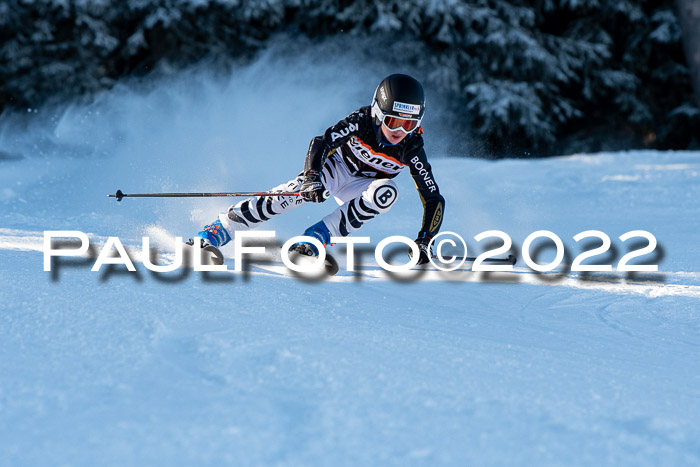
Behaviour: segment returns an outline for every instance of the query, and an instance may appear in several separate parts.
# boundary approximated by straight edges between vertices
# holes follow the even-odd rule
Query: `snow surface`
[[[248,274],[153,274],[137,261],[137,274],[118,267],[91,273],[93,258],[61,259],[52,272],[43,272],[43,231],[78,230],[88,233],[97,252],[108,236],[118,236],[131,250],[138,250],[142,234],[165,246],[174,235],[189,237],[229,204],[219,199],[126,199],[120,203],[105,196],[118,188],[128,192],[263,190],[291,178],[301,169],[309,138],[368,100],[378,75],[347,82],[348,66],[329,68],[263,60],[226,78],[211,78],[202,70],[155,83],[119,85],[90,106],[74,106],[54,115],[39,114],[28,124],[13,114],[0,118],[0,351],[0,465],[698,465],[700,461],[700,278],[698,237],[700,153],[638,151],[497,162],[451,157],[442,149],[451,130],[429,115],[425,123],[427,146],[447,207],[444,229],[460,233],[474,253],[484,250],[472,237],[494,228],[508,233],[518,249],[529,233],[546,228],[560,236],[573,256],[584,250],[571,237],[590,228],[608,233],[617,251],[606,259],[612,265],[631,248],[617,238],[629,230],[646,229],[658,238],[657,253],[639,260],[659,260],[658,274],[535,274],[520,262],[513,273],[484,275],[475,273],[425,274],[421,280],[397,280],[381,273],[371,260],[359,275],[344,273],[327,281],[301,281],[272,267],[252,267]],[[402,196],[392,210],[362,229],[375,243],[389,235],[415,236],[423,211],[409,174],[397,178]],[[300,209],[270,223],[282,240],[297,234],[333,207],[324,204]],[[554,254],[545,248],[541,262]]]

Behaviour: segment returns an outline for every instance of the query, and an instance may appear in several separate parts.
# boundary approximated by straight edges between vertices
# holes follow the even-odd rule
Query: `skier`
[[[389,210],[397,199],[398,189],[392,179],[408,165],[422,201],[424,209],[422,225],[415,241],[420,253],[418,264],[427,263],[432,255],[429,246],[430,241],[440,228],[444,213],[444,198],[440,193],[424,150],[421,122],[425,111],[425,100],[423,88],[417,80],[405,74],[393,74],[384,79],[375,90],[372,105],[362,107],[325,131],[324,135],[312,138],[305,160],[304,171],[295,178],[270,190],[271,192],[298,191],[300,196],[252,197],[233,205],[215,221],[198,233],[202,247],[221,247],[230,241],[232,232],[254,228],[273,217],[293,209],[307,202],[324,202],[329,192],[340,205],[320,221],[306,229],[304,235],[316,238],[325,246],[329,243],[331,236],[346,236],[360,229],[364,223]],[[292,247],[302,255],[318,256],[318,251],[312,243],[301,242]]]

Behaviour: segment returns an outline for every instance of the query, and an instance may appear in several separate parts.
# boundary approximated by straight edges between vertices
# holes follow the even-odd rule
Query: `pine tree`
[[[301,34],[315,41],[342,33],[348,45],[368,43],[361,39],[371,37],[379,46],[358,51],[369,60],[380,56],[399,66],[407,62],[425,71],[425,84],[453,96],[453,110],[464,132],[483,142],[481,155],[517,156],[629,147],[689,147],[698,145],[699,110],[691,99],[690,77],[681,45],[680,27],[671,0],[618,0],[610,3],[597,0],[228,0],[109,0],[82,2],[41,0],[0,3],[0,108],[37,107],[48,100],[89,95],[109,87],[124,76],[178,70],[204,59],[225,65],[241,59],[251,59],[278,33]]]

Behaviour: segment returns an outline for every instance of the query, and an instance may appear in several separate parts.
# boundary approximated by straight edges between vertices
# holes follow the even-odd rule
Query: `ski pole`
[[[119,203],[124,197],[207,197],[237,197],[260,196],[300,196],[300,192],[228,192],[212,193],[208,192],[200,193],[142,193],[128,194],[124,193],[120,190],[117,190],[116,194],[110,194],[106,196],[116,198]],[[330,195],[327,189],[324,193],[324,198],[328,198]]]
[[[505,258],[486,258],[482,260],[483,263],[498,264],[515,265],[517,261],[516,257],[512,255],[509,255]],[[446,261],[457,261],[472,262],[476,261],[477,257],[463,257],[447,255],[443,255],[442,259]],[[440,259],[437,255],[433,255],[433,259],[440,260]]]

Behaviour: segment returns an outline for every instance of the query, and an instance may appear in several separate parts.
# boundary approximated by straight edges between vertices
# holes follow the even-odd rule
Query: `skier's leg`
[[[261,223],[275,216],[291,210],[305,203],[300,196],[280,196],[278,197],[255,197],[244,200],[230,207],[227,214],[220,214],[220,221],[227,230],[248,230],[256,227]],[[339,186],[349,174],[346,168],[339,166],[335,154],[331,153],[321,173],[322,181],[326,189],[334,196]],[[296,178],[269,190],[271,192],[280,191],[297,192],[301,187],[303,180],[303,174],[299,174]]]
[[[398,197],[397,185],[390,179],[371,179],[353,176],[333,194],[340,203],[350,198],[350,199],[320,221],[306,229],[303,235],[318,239],[325,247],[330,241],[331,236],[346,236],[362,227],[365,223],[380,214],[388,211]],[[309,242],[300,242],[291,247],[303,255],[318,255],[318,249]]]
[[[205,227],[198,235],[206,240],[211,244],[218,247],[223,246],[231,240],[231,234],[235,231],[249,230],[257,227],[262,223],[278,215],[296,208],[306,202],[300,196],[269,196],[265,197],[251,197],[231,206],[226,213],[220,214],[218,219]],[[321,174],[324,185],[332,195],[336,194],[340,185],[350,175],[346,167],[340,165],[332,152],[324,167]],[[303,173],[295,178],[271,189],[270,192],[298,192],[303,181]]]
[[[265,197],[256,197],[248,198],[230,207],[227,213],[221,214],[218,218],[228,231],[247,230],[252,229],[275,216],[291,210],[301,205],[305,202],[300,196],[267,196]],[[294,192],[298,191],[303,180],[303,176],[299,175],[294,179],[268,190],[270,192],[281,192],[285,191]]]
[[[248,198],[229,207],[228,211],[219,215],[218,219],[206,226],[198,233],[199,237],[203,238],[210,244],[217,247],[221,247],[229,242],[234,231],[249,230],[255,228],[272,217],[295,208],[306,202],[301,198],[297,196],[267,196]],[[277,186],[268,191],[272,192],[298,191],[304,176],[300,175],[286,183]]]
[[[360,179],[341,190],[337,196],[342,197],[358,189],[358,185],[365,184],[365,189],[357,196],[344,203],[331,213],[323,218],[323,222],[332,236],[346,236],[358,230],[368,221],[380,214],[388,211],[397,199],[398,195],[398,188],[393,180],[385,179]]]

